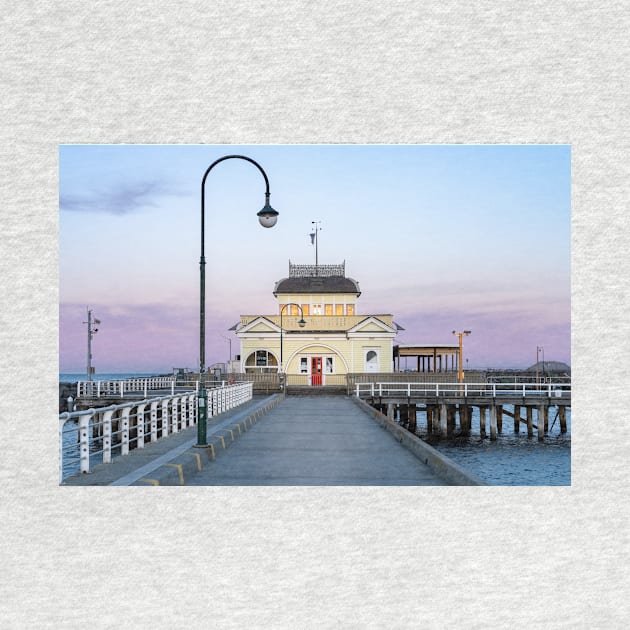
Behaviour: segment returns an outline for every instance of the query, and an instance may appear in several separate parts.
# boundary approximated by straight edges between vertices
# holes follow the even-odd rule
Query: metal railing
[[[149,391],[158,390],[171,389],[171,394],[175,394],[176,380],[172,377],[145,377],[132,379],[114,380],[92,381],[79,381],[77,384],[77,398],[87,397],[94,398],[118,396],[124,397],[126,393],[141,392],[147,397]],[[195,381],[195,390],[197,387],[197,382]]]
[[[59,414],[59,465],[60,483],[67,477],[78,472],[85,473],[89,472],[93,462],[111,463],[114,454],[127,455],[133,448],[143,448],[146,442],[153,442],[197,424],[196,391],[152,398],[69,413]],[[251,400],[253,393],[253,383],[241,383],[208,390],[208,418],[212,417]]]
[[[376,382],[355,384],[355,396],[360,397],[382,397],[405,396],[409,398],[414,397],[444,397],[448,396],[459,397],[540,396],[545,396],[551,398],[558,398],[571,395],[571,384],[564,380],[556,382],[547,382],[543,384],[518,382],[510,383],[446,383],[442,382],[426,383],[410,382],[406,383]]]

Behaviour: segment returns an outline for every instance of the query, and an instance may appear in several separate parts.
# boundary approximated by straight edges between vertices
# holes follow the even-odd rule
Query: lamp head
[[[269,196],[270,195],[266,194],[266,200],[265,205],[257,214],[260,223],[263,227],[267,228],[271,228],[276,224],[278,215],[279,213],[270,206],[269,201]]]
[[[306,325],[306,321],[302,318],[296,323],[302,328]]]

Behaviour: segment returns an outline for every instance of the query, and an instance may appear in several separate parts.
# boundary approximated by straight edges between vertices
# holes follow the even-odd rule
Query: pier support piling
[[[528,437],[533,437],[533,410],[531,406],[527,406],[526,408],[527,428],[527,433]]]
[[[446,438],[448,434],[448,419],[447,417],[448,413],[446,404],[440,404],[440,437]]]
[[[487,437],[486,432],[486,407],[482,406],[479,407],[480,425],[480,434],[482,438],[482,439]]]
[[[455,429],[456,425],[456,405],[448,405],[447,412],[447,432],[448,436],[452,435]]]
[[[519,405],[515,405],[514,408],[514,433],[517,434],[520,432],[521,408]]]
[[[417,426],[417,408],[415,404],[408,404],[408,425],[409,423],[408,430],[415,434]]]
[[[538,409],[537,414],[537,423],[538,441],[544,441],[545,417],[545,413],[546,409],[544,405],[539,405],[537,409]]]
[[[559,410],[560,426],[561,433],[566,433],[567,431],[566,411],[566,407],[564,406],[559,406]]]
[[[493,404],[490,407],[490,439],[494,441],[497,439],[497,406]]]

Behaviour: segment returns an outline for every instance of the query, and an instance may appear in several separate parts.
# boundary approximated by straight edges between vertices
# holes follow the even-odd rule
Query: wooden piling
[[[493,404],[490,407],[490,439],[494,441],[497,439],[497,405]]]
[[[401,404],[399,406],[400,424],[404,426],[408,426],[409,418],[409,407],[410,406]]]
[[[470,435],[471,423],[471,408],[467,405],[460,405],[459,411],[460,415],[460,429],[464,435]]]
[[[526,408],[527,428],[527,433],[528,437],[533,437],[533,410],[531,406],[527,406]]]
[[[447,413],[447,431],[449,436],[453,434],[456,426],[456,405],[449,405]]]
[[[543,442],[544,438],[545,413],[546,409],[544,405],[539,405],[537,409],[538,409],[537,414],[537,422],[538,440]]]
[[[447,406],[444,402],[440,406],[440,436],[444,438],[448,436],[448,413]]]
[[[497,428],[498,433],[502,433],[503,411],[503,406],[501,405],[496,405]]]
[[[561,433],[566,433],[567,431],[566,411],[566,407],[562,405],[557,409],[559,409],[560,427]]]
[[[521,408],[519,405],[515,405],[514,408],[514,433],[518,434],[520,431],[520,413]]]
[[[387,418],[392,421],[393,421],[394,417],[394,406],[392,403],[388,403],[387,408]]]
[[[432,406],[427,404],[426,407],[426,423],[427,433],[428,435],[432,435],[433,431],[433,411]]]
[[[480,433],[482,438],[486,438],[486,407],[482,406],[479,407],[480,423]]]
[[[409,422],[408,430],[413,433],[417,432],[416,431],[417,425],[417,409],[415,404],[409,404],[408,407],[408,424]]]
[[[433,408],[432,414],[433,424],[433,433],[438,434],[440,430],[440,415],[439,410],[440,412],[438,405],[435,405],[431,408]]]
[[[544,433],[547,434],[549,430],[549,407],[545,405],[544,410]]]

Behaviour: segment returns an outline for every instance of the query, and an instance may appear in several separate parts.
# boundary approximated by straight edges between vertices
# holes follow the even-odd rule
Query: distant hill
[[[540,361],[535,364],[527,368],[525,371],[530,372],[544,372],[570,372],[571,370],[570,366],[565,363],[561,362],[553,361]]]

